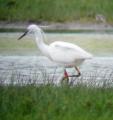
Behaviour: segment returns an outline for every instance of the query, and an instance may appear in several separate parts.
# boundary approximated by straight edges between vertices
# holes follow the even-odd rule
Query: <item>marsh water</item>
[[[36,45],[35,42],[34,38],[32,38],[32,35],[26,37],[22,40],[17,42],[17,38],[23,33],[0,33],[0,84],[11,84],[9,83],[16,84],[36,84],[51,83],[59,84],[63,76],[63,70],[64,70],[63,66],[60,66],[55,63],[52,62],[47,58],[41,54]],[[106,86],[113,86],[113,46],[113,35],[110,33],[102,32],[104,33],[46,33],[46,38],[45,43],[49,44],[57,40],[58,41],[64,41],[73,43],[78,45],[87,51],[93,54],[93,59],[87,60],[80,66],[79,65],[82,74],[81,77],[77,78],[70,78],[70,83],[76,84],[83,83],[87,85]],[[76,74],[74,68],[68,68],[67,70],[70,75],[75,74]]]

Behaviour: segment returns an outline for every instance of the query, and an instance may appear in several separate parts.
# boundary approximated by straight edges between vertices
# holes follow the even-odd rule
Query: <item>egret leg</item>
[[[62,83],[65,79],[66,80],[68,84],[69,82],[69,77],[79,77],[81,74],[79,69],[75,66],[75,70],[77,71],[77,75],[70,75],[72,76],[68,75],[68,74],[65,68],[64,71],[64,76],[62,80]]]
[[[64,71],[64,77],[67,78],[70,76],[68,74],[65,68]]]
[[[75,68],[78,74],[75,76],[77,77],[81,76],[80,70],[75,66]]]
[[[77,75],[67,76],[70,77],[77,77],[81,76],[80,70],[75,66],[75,70],[76,70],[78,74]]]
[[[64,70],[64,76],[62,80],[62,84],[64,80],[65,81],[68,83],[69,83],[69,76],[65,68]]]

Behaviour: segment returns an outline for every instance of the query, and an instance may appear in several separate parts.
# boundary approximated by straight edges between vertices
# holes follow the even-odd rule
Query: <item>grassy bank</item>
[[[34,21],[38,22],[43,21],[49,21],[58,22],[75,21],[79,21],[83,22],[92,21],[94,22],[95,20],[95,16],[99,14],[104,15],[107,20],[107,22],[113,22],[112,7],[113,9],[113,1],[111,0],[32,0],[34,1],[28,0],[24,0],[24,2],[23,2],[19,0],[0,0],[0,9],[1,13],[0,16],[0,20],[7,21],[29,21],[27,22]]]
[[[8,86],[10,87],[2,86],[0,88],[0,118],[3,120],[54,120],[75,120],[73,119],[80,120],[109,120],[107,119],[112,120],[113,118],[113,92],[113,88],[103,89],[105,88],[89,88],[82,86],[81,86],[70,88],[67,86],[60,87],[46,86],[36,86],[38,87],[30,86],[21,87],[17,86],[16,87]]]

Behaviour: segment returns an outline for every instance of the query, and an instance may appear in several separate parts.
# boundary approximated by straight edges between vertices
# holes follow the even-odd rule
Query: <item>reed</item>
[[[63,22],[72,21],[89,22],[87,21],[95,22],[96,20],[96,16],[100,15],[104,17],[102,18],[106,18],[106,21],[110,23],[113,23],[112,9],[113,7],[113,1],[109,0],[69,0],[32,0],[34,1],[28,0],[24,0],[24,2],[23,2],[19,0],[4,0],[6,1],[1,0],[0,3],[0,9],[1,13],[0,16],[0,20],[10,21],[11,22],[18,21],[37,22],[47,21],[50,22]]]

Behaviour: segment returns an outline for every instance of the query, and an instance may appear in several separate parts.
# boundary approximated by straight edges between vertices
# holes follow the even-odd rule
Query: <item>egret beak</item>
[[[28,32],[29,31],[25,31],[24,34],[23,34],[17,39],[19,40],[23,38]]]

